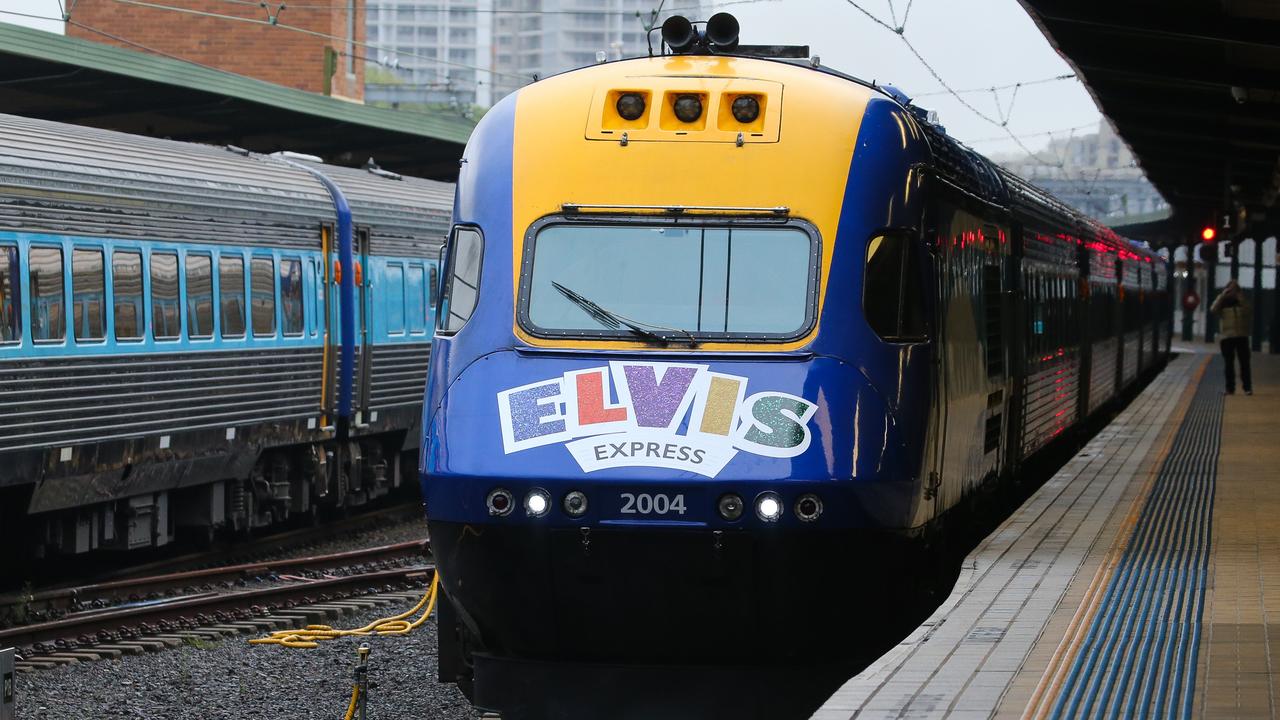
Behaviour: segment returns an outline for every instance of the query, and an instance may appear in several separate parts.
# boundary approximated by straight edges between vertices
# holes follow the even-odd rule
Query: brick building
[[[355,100],[364,100],[364,49],[359,45],[365,38],[365,0],[308,0],[295,5],[274,0],[265,3],[268,7],[225,0],[162,0],[144,5],[112,0],[77,0],[66,35],[134,50],[149,50],[288,87]]]

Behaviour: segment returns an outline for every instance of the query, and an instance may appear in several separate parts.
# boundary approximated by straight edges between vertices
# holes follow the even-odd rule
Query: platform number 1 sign
[[[3,703],[5,704],[12,703],[14,696],[14,676],[12,672],[5,672],[3,679]]]

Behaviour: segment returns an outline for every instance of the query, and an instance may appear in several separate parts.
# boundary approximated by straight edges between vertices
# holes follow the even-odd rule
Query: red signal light
[[[1213,241],[1216,236],[1216,230],[1212,227],[1206,226],[1202,231],[1201,235],[1204,241],[1209,242]]]

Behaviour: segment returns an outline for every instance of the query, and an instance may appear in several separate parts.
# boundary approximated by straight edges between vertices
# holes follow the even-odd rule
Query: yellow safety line
[[[1152,463],[1142,487],[1133,500],[1129,512],[1118,529],[1110,550],[1095,574],[1079,606],[1022,715],[1022,720],[1041,720],[1049,714],[1098,610],[1105,590],[1128,545],[1139,517],[1181,423],[1211,359],[1206,358],[1185,390],[1173,415],[1177,419]]]

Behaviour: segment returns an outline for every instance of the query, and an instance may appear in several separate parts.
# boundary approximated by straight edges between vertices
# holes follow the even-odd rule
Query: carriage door
[[[365,427],[370,421],[369,410],[373,344],[371,340],[372,310],[372,274],[369,260],[370,250],[370,234],[368,228],[356,228],[355,233],[356,246],[354,254],[357,271],[356,275],[357,307],[356,319],[357,327],[357,351],[356,372],[353,378],[353,410],[356,428]]]
[[[982,268],[983,339],[987,380],[986,415],[983,428],[983,452],[986,469],[999,474],[1001,466],[1008,370],[1006,338],[1006,296],[1004,243],[1000,243],[1001,229],[989,224],[983,227],[985,258]]]
[[[320,401],[323,423],[326,428],[331,428],[337,413],[336,387],[337,383],[338,346],[337,295],[335,265],[337,255],[334,245],[335,229],[330,223],[321,227],[321,242],[322,248],[317,277],[313,278],[319,287],[315,300],[317,312],[322,321],[316,330],[321,333],[323,343],[321,396]]]

